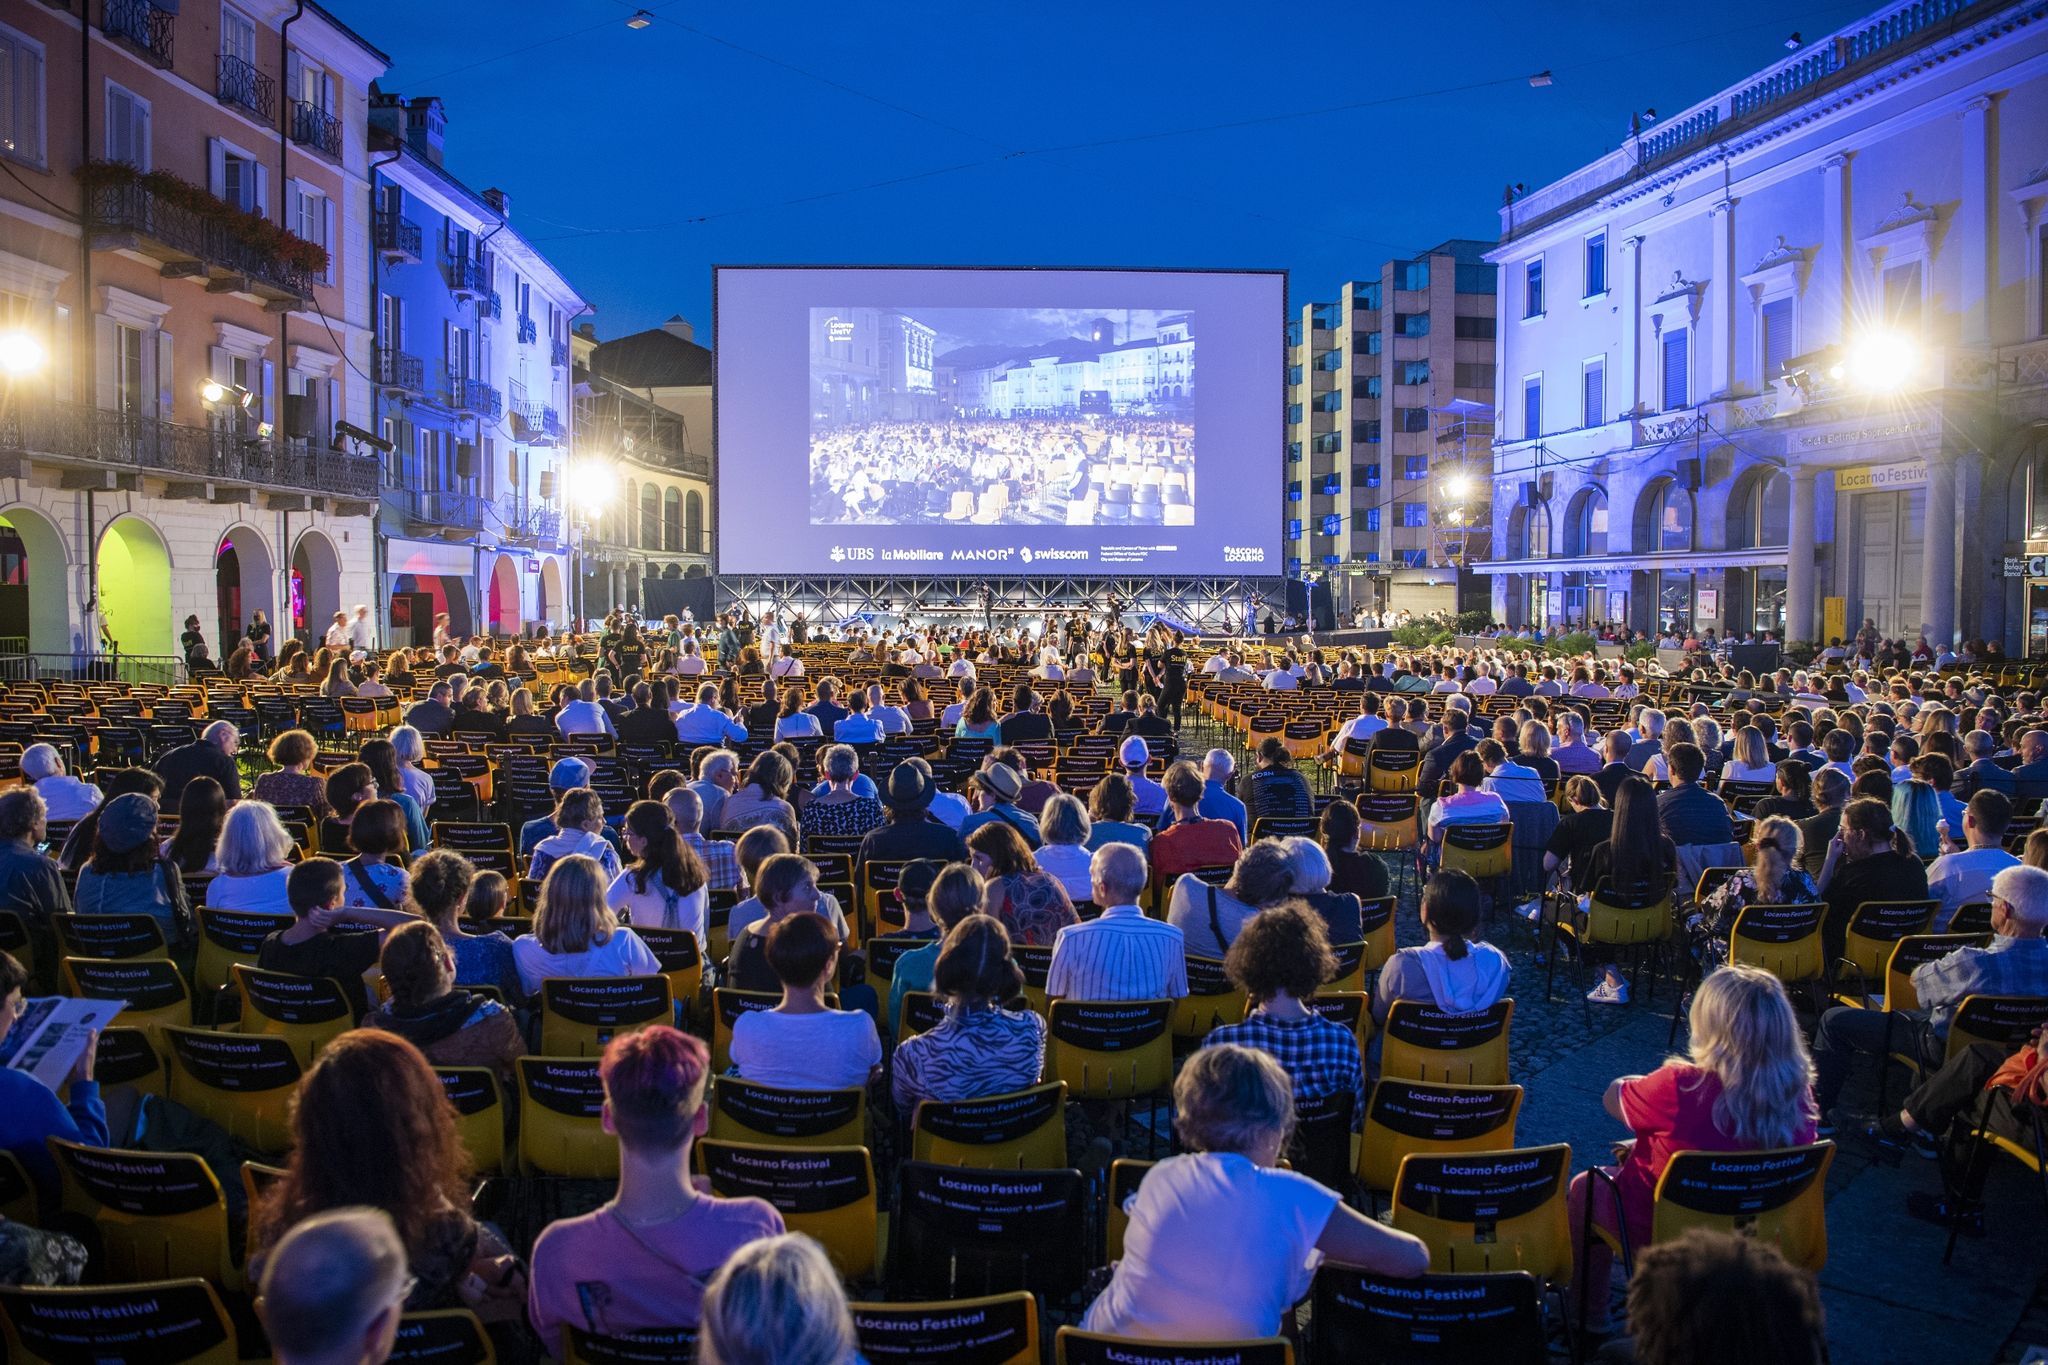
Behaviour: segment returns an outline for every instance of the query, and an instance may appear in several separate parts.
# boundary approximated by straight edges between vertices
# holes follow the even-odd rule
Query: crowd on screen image
[[[1150,488],[1152,495],[1142,500],[1162,509],[1169,501],[1192,508],[1195,436],[1191,422],[1173,418],[1105,418],[1072,416],[873,422],[818,431],[812,437],[811,515],[815,523],[915,522],[938,519],[1036,523],[1101,524],[1149,519],[1138,516],[1115,517],[1103,511],[1119,487],[1127,504],[1139,502],[1139,490]],[[1067,518],[1067,509],[1092,494],[1091,520],[1076,522]],[[1164,521],[1163,510],[1148,520]]]

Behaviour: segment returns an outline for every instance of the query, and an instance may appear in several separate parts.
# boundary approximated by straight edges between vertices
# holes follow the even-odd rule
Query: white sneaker
[[[1533,923],[1541,922],[1541,900],[1529,900],[1515,907],[1516,913]]]
[[[1588,1002],[1597,1004],[1626,1005],[1629,1001],[1629,991],[1627,982],[1612,978],[1605,977],[1585,996]]]

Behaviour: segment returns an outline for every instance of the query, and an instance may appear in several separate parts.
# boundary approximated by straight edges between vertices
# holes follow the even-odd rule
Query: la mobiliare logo
[[[1084,548],[1067,549],[1006,546],[956,548],[946,551],[924,548],[903,549],[887,548],[878,551],[872,546],[832,545],[827,556],[833,564],[865,563],[877,560],[906,560],[924,562],[945,561],[969,563],[1003,563],[1016,562],[1026,565],[1057,562],[1088,562],[1091,552]]]

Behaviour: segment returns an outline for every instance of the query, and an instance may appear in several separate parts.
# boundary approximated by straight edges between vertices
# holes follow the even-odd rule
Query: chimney
[[[406,102],[402,95],[378,90],[373,83],[369,105],[369,124],[372,132],[394,144],[402,142],[405,136]]]
[[[482,197],[497,213],[501,219],[509,220],[509,196],[501,189],[494,187],[482,190]]]
[[[585,321],[578,324],[576,328],[577,335],[595,342],[597,339],[594,321]]]
[[[660,326],[662,331],[686,341],[694,342],[694,327],[680,315],[674,315]]]
[[[405,138],[411,149],[437,166],[442,165],[446,123],[445,108],[441,100],[434,96],[420,96],[409,101],[406,110]]]

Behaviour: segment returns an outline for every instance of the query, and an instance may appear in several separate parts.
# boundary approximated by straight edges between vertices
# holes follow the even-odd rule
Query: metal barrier
[[[130,654],[41,653],[5,648],[5,638],[0,636],[0,681],[128,682],[174,686],[186,680],[184,660],[180,657]]]

